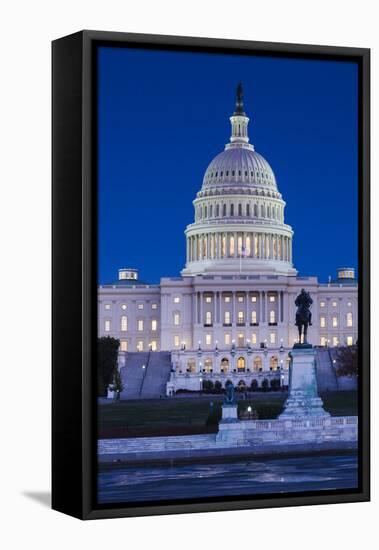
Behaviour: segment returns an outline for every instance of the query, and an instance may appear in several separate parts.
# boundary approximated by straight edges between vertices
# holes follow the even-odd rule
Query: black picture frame
[[[370,49],[306,45],[93,31],[87,30],[53,41],[52,46],[52,106],[53,253],[52,276],[53,280],[52,427],[52,508],[81,519],[89,519],[168,514],[366,501],[370,499],[370,199]],[[264,55],[313,59],[353,60],[358,63],[359,72],[359,357],[361,372],[359,387],[359,427],[360,485],[357,491],[286,496],[273,495],[233,499],[219,498],[204,502],[157,503],[153,505],[97,506],[95,490],[96,462],[96,394],[97,268],[96,237],[97,233],[96,152],[96,72],[95,51],[98,45],[138,47],[190,51]]]

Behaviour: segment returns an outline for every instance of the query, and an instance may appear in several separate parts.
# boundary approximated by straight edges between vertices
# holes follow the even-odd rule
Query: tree
[[[117,368],[117,361],[119,345],[119,340],[111,337],[102,337],[98,338],[97,347],[97,370],[98,392],[98,396],[105,396],[109,385],[113,382]]]
[[[255,379],[253,379],[251,383],[251,386],[250,387],[252,391],[258,391],[258,381]]]
[[[210,380],[204,380],[203,383],[203,391],[206,393],[211,393],[214,387],[214,385],[212,381]]]
[[[280,385],[280,379],[276,378],[272,378],[274,379],[271,379],[270,384],[271,389],[274,390],[274,391],[279,389]]]
[[[222,383],[218,380],[216,380],[214,384],[214,389],[215,393],[222,393]]]
[[[261,385],[262,391],[267,391],[269,386],[269,382],[267,378],[264,378]]]
[[[358,348],[355,344],[355,346],[345,346],[339,348],[336,355],[337,365],[336,371],[338,376],[347,376],[349,377],[358,376]]]

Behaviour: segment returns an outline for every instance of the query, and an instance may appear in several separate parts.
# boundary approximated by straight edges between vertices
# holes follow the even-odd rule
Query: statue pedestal
[[[318,396],[316,374],[315,351],[310,344],[301,345],[297,344],[290,353],[291,360],[289,378],[289,395],[285,403],[285,407],[283,413],[278,417],[281,419],[312,416],[324,417],[331,416],[324,410],[322,399]]]
[[[224,403],[222,406],[222,417],[221,422],[223,423],[238,422],[238,417],[237,410],[238,408],[236,403],[230,404]]]

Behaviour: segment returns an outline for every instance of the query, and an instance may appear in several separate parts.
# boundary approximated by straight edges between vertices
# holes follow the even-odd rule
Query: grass
[[[204,396],[202,397],[185,397],[169,399],[123,401],[116,403],[99,405],[99,437],[105,438],[114,437],[124,437],[192,434],[217,432],[217,424],[221,414],[221,407],[224,396]],[[245,410],[249,405],[256,410],[260,419],[272,419],[277,417],[282,410],[287,394],[280,392],[275,393],[257,393],[251,398],[238,401],[239,412]],[[353,391],[347,392],[329,392],[321,395],[324,401],[325,409],[334,416],[351,415],[357,414],[357,394]]]

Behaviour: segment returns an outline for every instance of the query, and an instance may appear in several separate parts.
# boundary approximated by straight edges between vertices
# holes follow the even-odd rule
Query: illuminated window
[[[255,310],[251,312],[251,323],[255,324],[256,322],[257,324],[257,313]]]
[[[126,340],[121,340],[120,343],[120,350],[124,352],[128,351],[127,350],[127,346],[128,348],[127,344],[128,344]]]
[[[252,296],[251,298],[251,302],[255,303],[256,301],[257,303],[257,297],[256,296]]]
[[[111,304],[105,304],[105,310],[110,310],[111,308]]]
[[[276,356],[272,356],[270,359],[270,369],[271,371],[275,371],[277,370],[279,365],[278,358]]]
[[[240,303],[244,301],[244,300],[243,296],[238,296],[238,302],[240,302]]]
[[[323,308],[325,307],[325,302],[323,301],[320,302],[320,307]]]
[[[275,296],[269,296],[269,301],[271,302],[275,302]]]
[[[269,314],[270,321],[268,322],[272,323],[275,323],[276,321],[275,311],[273,310],[271,310]]]
[[[206,345],[211,345],[212,341],[211,343],[212,338],[211,340],[211,334],[206,334]]]
[[[173,316],[173,322],[175,326],[181,325],[180,324],[180,314],[179,312],[175,312]]]
[[[138,304],[138,308],[139,310],[143,310],[144,309],[144,305],[142,304]]]
[[[205,322],[205,323],[209,325],[212,324],[212,315],[211,311],[207,311],[205,315],[206,315]]]
[[[262,361],[261,357],[257,356],[258,357],[255,357],[253,364],[254,371],[258,371],[262,370]]]
[[[244,345],[244,334],[240,333],[239,332],[237,339],[238,348],[239,347],[243,347]]]
[[[333,307],[337,307],[337,302],[335,301],[333,301],[332,304]]]
[[[137,323],[137,330],[139,331],[143,331],[144,329],[144,323],[143,319],[139,319]]]
[[[323,315],[321,318],[320,316],[320,326],[321,328],[325,328],[326,326],[326,319]]]
[[[151,306],[152,309],[157,309],[157,304],[156,303],[152,303]]]
[[[231,341],[231,335],[228,333],[227,332],[224,336],[224,339],[225,345],[230,345]]]
[[[157,326],[158,324],[156,319],[152,319],[151,324],[151,329],[152,331],[156,331],[157,330]]]
[[[180,340],[179,335],[174,335],[174,347],[179,347],[180,343]]]
[[[352,346],[353,344],[353,336],[347,336],[346,340],[347,346]]]
[[[127,305],[126,304],[122,304],[121,307],[122,310],[126,310],[127,309]]]
[[[144,343],[143,340],[138,340],[137,345],[137,351],[143,351],[144,347]]]
[[[239,311],[238,313],[237,322],[241,324],[245,323],[244,322],[244,313],[243,311]]]
[[[271,344],[275,344],[276,342],[276,333],[272,332],[270,334],[270,342]]]
[[[253,333],[252,335],[251,342],[252,344],[256,344],[257,342],[257,337],[256,333]]]
[[[187,363],[187,370],[192,373],[196,373],[196,361],[193,359],[189,359]]]
[[[332,316],[332,327],[334,327],[334,328],[338,327],[338,319],[335,315],[333,318]]]
[[[175,302],[173,303],[180,303],[180,298],[179,296],[175,296],[173,301]]]
[[[334,346],[338,346],[339,342],[338,337],[334,336],[332,341],[333,345]]]
[[[205,299],[206,303],[210,303],[212,302],[212,298],[211,296],[207,296]]]
[[[109,320],[105,320],[104,324],[104,328],[105,332],[109,332],[111,329],[111,321]]]
[[[346,315],[346,323],[347,327],[352,327],[353,325],[353,317],[352,312],[348,312]]]
[[[245,358],[243,357],[239,357],[237,361],[237,367],[238,371],[245,371]]]
[[[126,316],[122,316],[120,320],[120,325],[121,331],[127,331],[127,318]]]
[[[225,304],[226,303],[230,303],[230,296],[225,296],[224,299]]]
[[[325,336],[321,336],[320,343],[321,346],[326,346],[327,342],[327,340]]]
[[[224,316],[224,324],[230,324],[231,322],[231,316],[229,311],[225,311]]]

